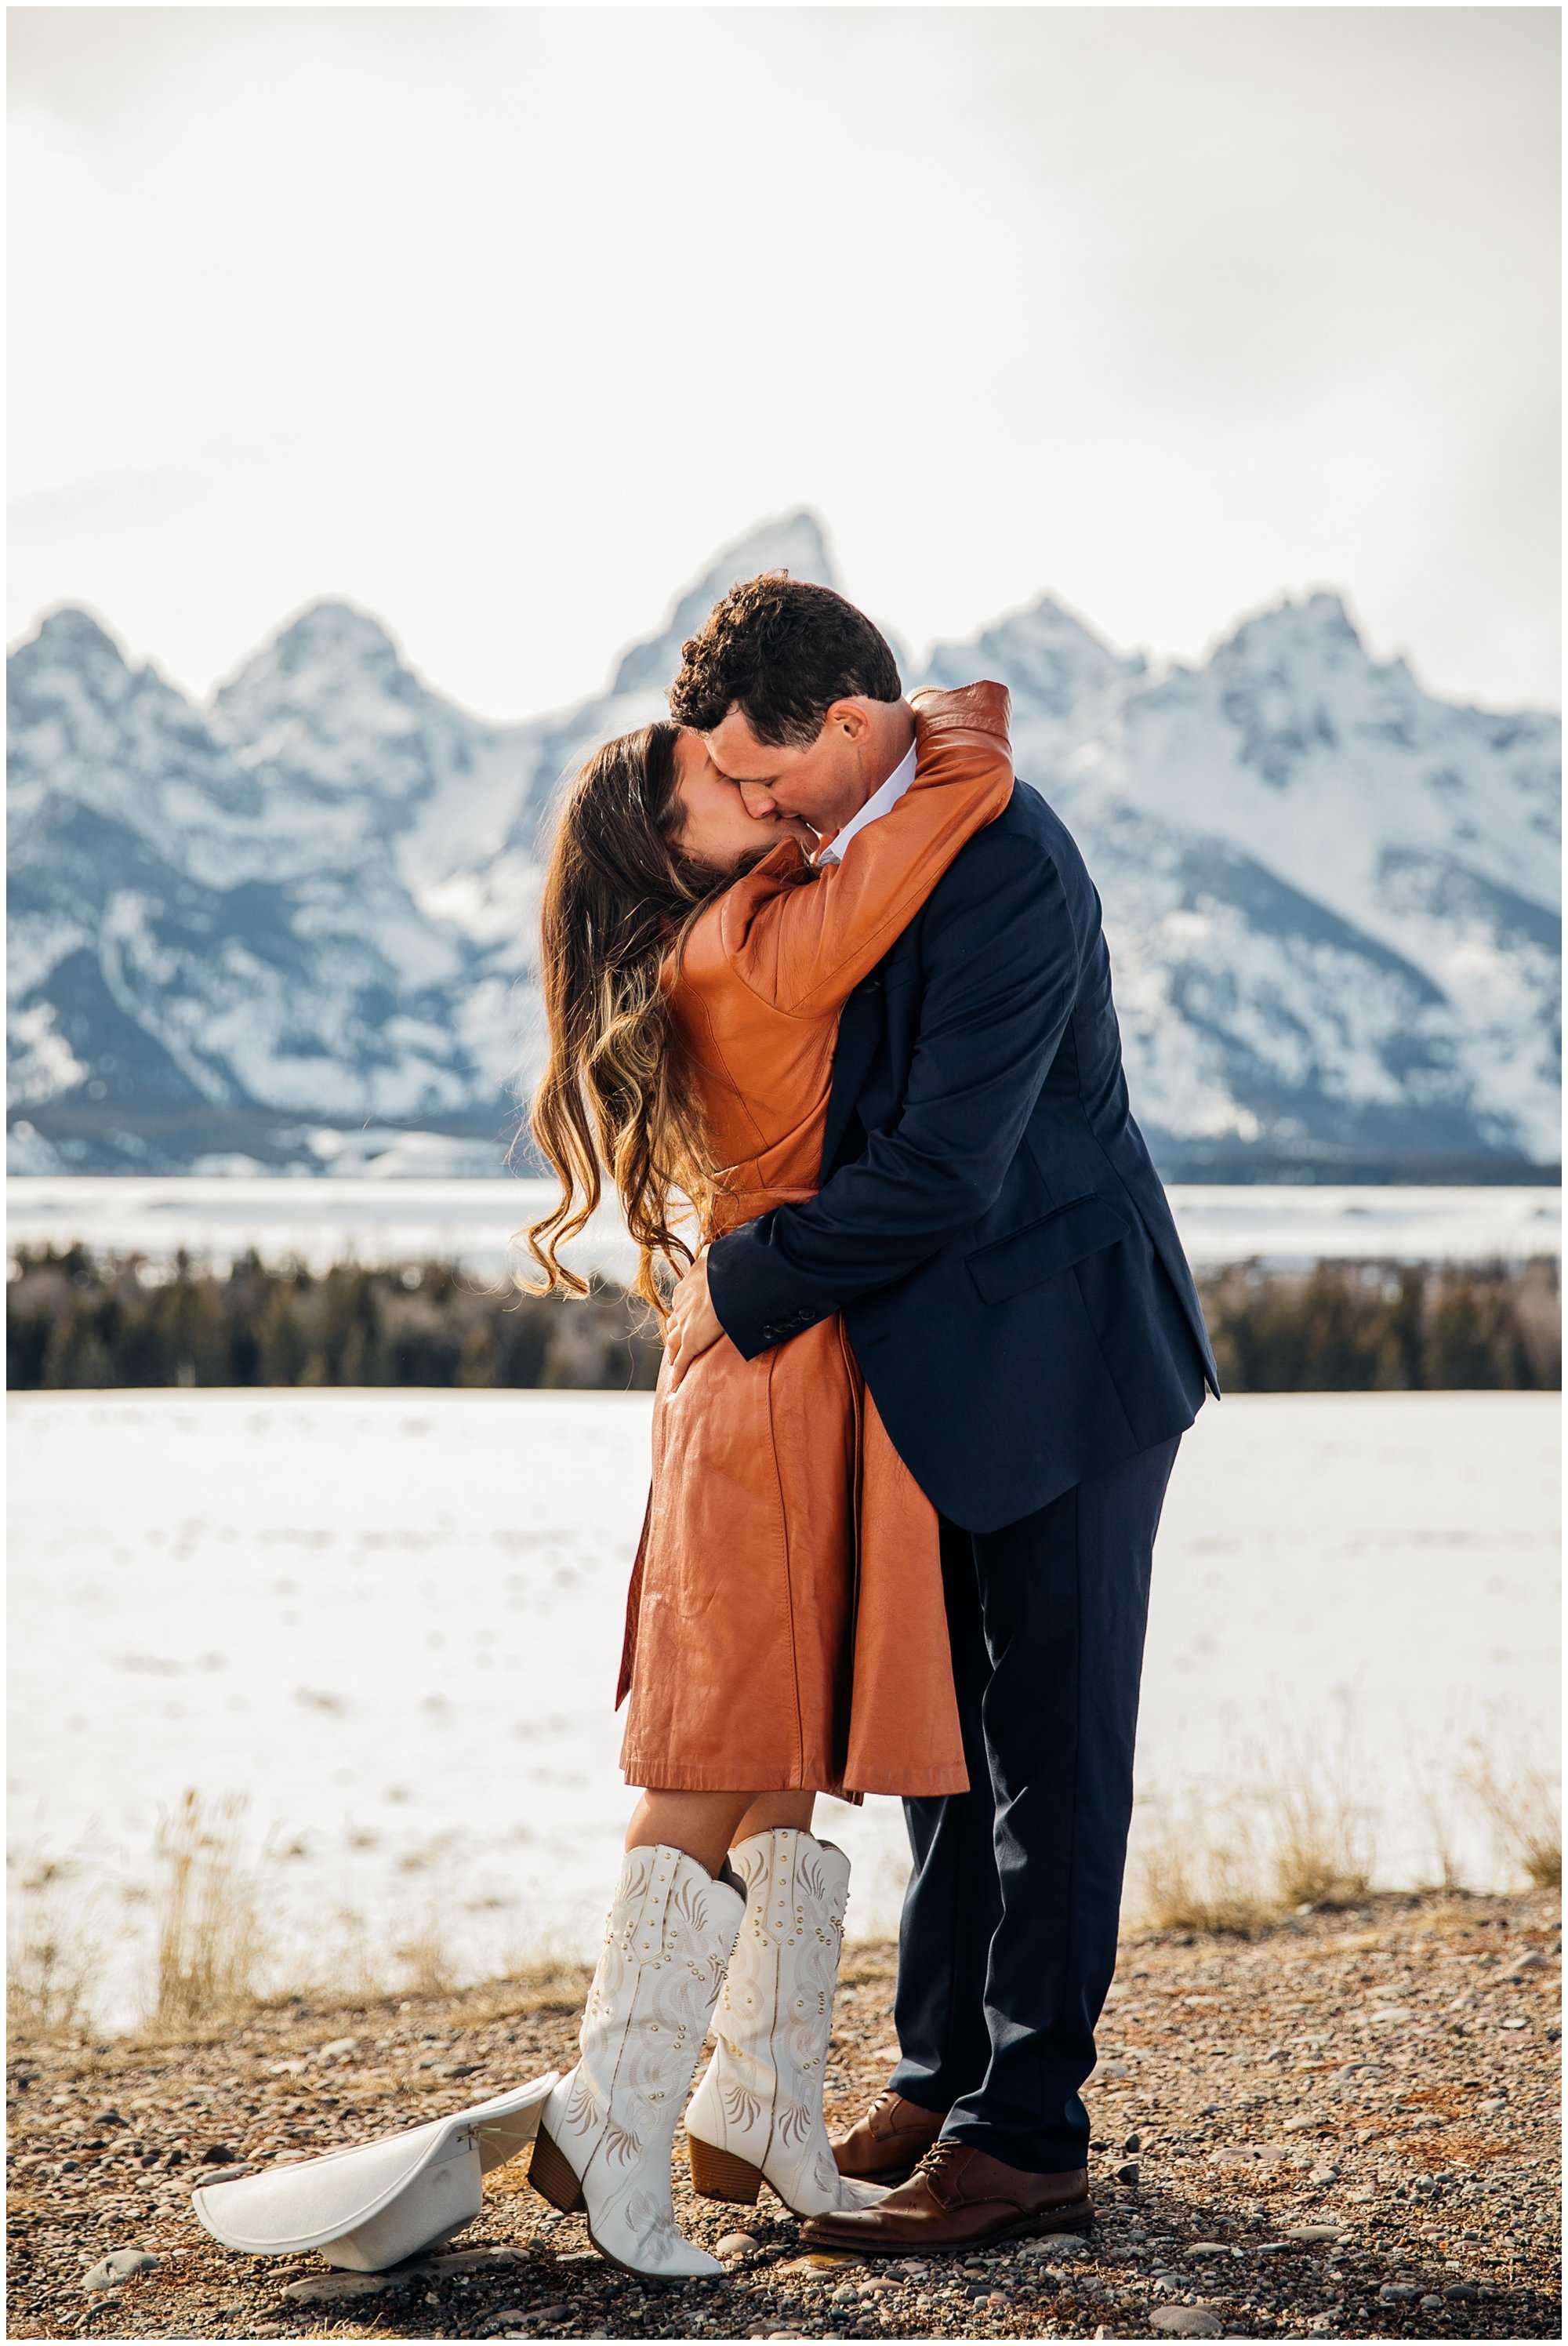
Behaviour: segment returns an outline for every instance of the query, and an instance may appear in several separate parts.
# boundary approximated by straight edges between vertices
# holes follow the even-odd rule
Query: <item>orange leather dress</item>
[[[620,1695],[631,1694],[620,1762],[629,1783],[656,1788],[933,1795],[968,1789],[952,1680],[934,1509],[891,1444],[835,1314],[748,1362],[727,1341],[701,1355],[675,1392],[662,1370],[654,1406],[652,1493],[629,1596]],[[714,1150],[724,1163],[722,1206],[708,1237],[816,1192],[840,1007],[913,917],[966,841],[1002,811],[1013,788],[1006,688],[988,683],[915,698],[917,776],[901,801],[848,843],[842,862],[803,882],[800,849],[784,842],[709,908],[690,934],[680,969],[667,972],[675,1019],[697,1070]]]

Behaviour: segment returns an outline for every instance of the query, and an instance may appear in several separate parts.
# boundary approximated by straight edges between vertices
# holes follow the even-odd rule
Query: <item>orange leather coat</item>
[[[621,1694],[631,1693],[621,1760],[628,1782],[655,1788],[932,1794],[967,1790],[949,1649],[935,1512],[891,1444],[835,1315],[748,1362],[726,1340],[700,1357],[675,1392],[662,1371],[654,1405],[652,1491],[628,1602]],[[712,1237],[782,1203],[810,1198],[818,1183],[840,1009],[916,913],[968,838],[1000,812],[1013,788],[1005,688],[983,682],[956,692],[915,697],[917,776],[900,803],[850,841],[841,862],[802,882],[803,857],[793,841],[781,844],[704,913],[667,978],[677,1026],[696,1069],[724,1190]]]

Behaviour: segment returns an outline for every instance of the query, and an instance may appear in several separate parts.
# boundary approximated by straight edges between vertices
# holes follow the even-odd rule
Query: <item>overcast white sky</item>
[[[308,600],[342,594],[382,615],[430,681],[485,715],[514,718],[576,698],[726,540],[801,502],[824,517],[850,593],[914,643],[963,633],[1049,588],[1120,646],[1190,657],[1280,591],[1341,586],[1379,654],[1404,650],[1431,688],[1490,702],[1557,702],[1557,12],[1552,9],[53,9],[11,10],[11,639],[61,601],[87,602],[135,653],[202,693]]]

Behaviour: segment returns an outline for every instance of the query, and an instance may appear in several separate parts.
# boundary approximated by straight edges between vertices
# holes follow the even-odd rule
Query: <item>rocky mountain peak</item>
[[[1216,648],[1210,664],[1217,674],[1298,673],[1306,667],[1342,673],[1358,664],[1369,669],[1375,666],[1339,593],[1318,589],[1302,598],[1287,597],[1242,620]]]
[[[209,707],[223,731],[252,740],[278,722],[304,724],[319,738],[330,739],[364,730],[396,733],[407,729],[410,711],[427,698],[425,688],[402,658],[395,641],[382,621],[341,599],[324,599],[314,604],[282,628],[214,692]]]
[[[105,658],[123,667],[127,665],[118,645],[98,619],[83,607],[65,606],[48,614],[40,623],[34,636],[18,648],[14,657],[22,661],[45,654],[69,658],[82,662]]]
[[[117,642],[93,615],[81,607],[66,606],[46,616],[34,635],[13,650],[8,661],[8,683],[13,696],[57,689],[67,678],[76,690],[86,690],[93,699],[116,705],[135,687],[136,676]]]
[[[1067,607],[1047,594],[1027,608],[996,623],[961,644],[942,647],[934,652],[921,682],[951,688],[986,675],[1008,685],[1014,695],[1053,716],[1063,716],[1082,699],[1116,680],[1140,674],[1145,664],[1140,655],[1121,655]]]
[[[810,510],[803,508],[759,526],[725,550],[702,578],[681,594],[657,634],[630,648],[619,660],[610,688],[612,696],[666,688],[678,670],[682,645],[701,625],[715,604],[737,583],[771,570],[785,569],[795,578],[836,587],[839,584],[821,525]]]
[[[321,670],[360,669],[392,677],[407,673],[394,639],[381,619],[341,598],[321,598],[283,627],[219,691],[219,699],[243,687],[246,679],[262,675],[300,679]]]
[[[453,727],[484,732],[428,688],[406,662],[393,637],[380,620],[342,599],[328,598],[312,605],[280,630],[212,696],[209,711],[214,729],[249,769],[336,797],[367,792],[382,801],[422,794]]]

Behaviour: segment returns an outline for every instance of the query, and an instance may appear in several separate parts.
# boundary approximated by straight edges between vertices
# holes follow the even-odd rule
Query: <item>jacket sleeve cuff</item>
[[[764,1216],[713,1242],[708,1256],[708,1292],[720,1324],[744,1358],[749,1361],[819,1322],[835,1308],[831,1303],[815,1304],[779,1293],[778,1263],[767,1245],[764,1227],[772,1218]]]

